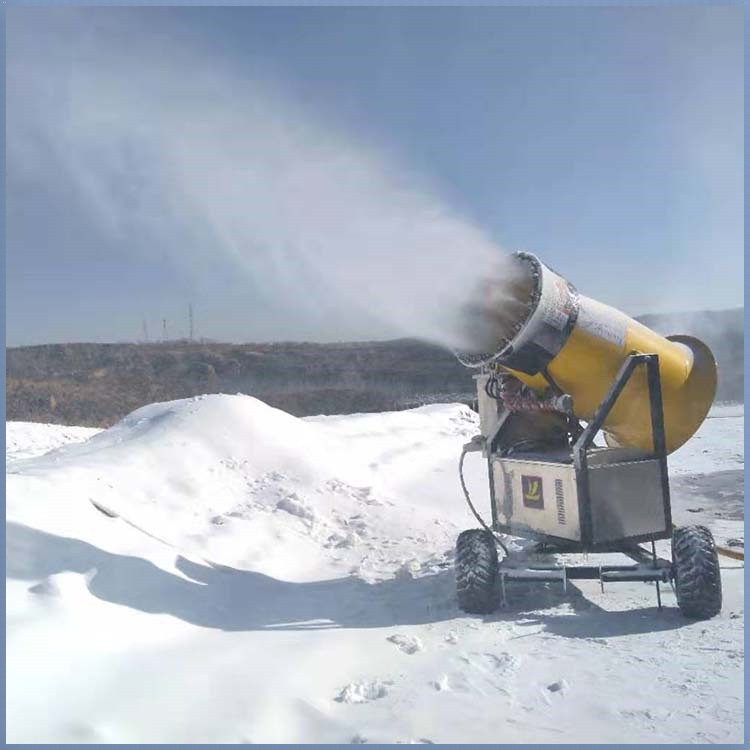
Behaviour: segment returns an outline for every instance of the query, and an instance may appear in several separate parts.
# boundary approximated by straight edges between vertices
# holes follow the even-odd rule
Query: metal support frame
[[[660,587],[662,583],[672,583],[673,575],[673,567],[670,561],[657,557],[654,542],[650,553],[638,545],[620,550],[634,560],[634,564],[576,565],[572,566],[558,565],[528,564],[521,560],[505,559],[498,568],[503,603],[507,603],[507,591],[506,586],[508,581],[539,582],[551,582],[558,581],[562,583],[563,593],[567,592],[567,582],[573,580],[599,580],[601,590],[604,594],[604,583],[629,582],[654,582],[656,589],[658,610],[662,609]]]
[[[499,573],[503,600],[505,600],[505,580],[546,581],[561,580],[565,590],[568,580],[586,579],[599,580],[603,590],[604,582],[629,581],[653,581],[656,585],[658,608],[662,608],[660,583],[672,583],[673,573],[672,562],[656,557],[655,540],[670,537],[672,530],[671,509],[659,361],[658,354],[632,353],[627,357],[590,422],[577,438],[572,447],[573,462],[575,467],[581,524],[581,543],[574,542],[531,531],[523,536],[551,544],[552,550],[562,553],[591,552],[621,552],[632,558],[635,563],[630,565],[534,566],[526,565],[507,559],[500,565]],[[587,452],[592,446],[594,439],[635,370],[641,365],[646,367],[652,433],[653,451],[647,458],[659,462],[666,531],[598,545],[593,544],[593,529]],[[501,417],[486,445],[492,507],[492,528],[498,531],[518,534],[518,526],[511,530],[498,523],[492,461],[496,454],[495,448],[508,416],[507,410]],[[639,546],[639,542],[651,542],[650,552]]]
[[[646,535],[638,541],[651,541],[671,535],[672,523],[662,397],[658,358],[658,354],[639,354],[633,353],[627,357],[591,421],[582,432],[572,448],[576,477],[581,523],[581,543],[584,548],[593,548],[593,533],[587,450],[592,446],[595,436],[602,426],[617,400],[638,366],[642,365],[646,366],[652,434],[653,452],[651,458],[659,462],[667,534]]]
[[[564,583],[570,580],[599,580],[603,582],[628,581],[654,581],[667,583],[671,576],[671,563],[665,560],[657,560],[656,564],[630,564],[556,566],[528,565],[524,566],[501,563],[499,570],[500,575],[509,580],[540,581],[560,580]]]
[[[514,525],[513,529],[498,522],[496,510],[496,491],[492,461],[497,455],[495,448],[507,421],[508,413],[503,413],[495,429],[486,443],[491,503],[492,529],[502,533],[514,533],[530,539],[549,542],[562,551],[571,552],[593,552],[622,551],[624,545],[632,545],[670,537],[672,530],[672,522],[661,385],[659,370],[658,355],[633,353],[627,357],[591,420],[572,446],[573,463],[575,468],[581,527],[581,542],[575,542]],[[659,462],[665,522],[665,531],[651,533],[607,543],[595,544],[593,540],[593,522],[589,484],[588,451],[615,403],[637,368],[642,365],[646,367],[652,432],[653,452],[645,458]]]

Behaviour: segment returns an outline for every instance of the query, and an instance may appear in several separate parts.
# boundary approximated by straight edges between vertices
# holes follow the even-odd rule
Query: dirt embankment
[[[216,392],[252,394],[297,416],[326,413],[346,413],[394,410],[436,401],[470,400],[473,387],[472,375],[445,349],[413,340],[335,344],[287,343],[248,345],[178,342],[154,344],[64,344],[7,349],[6,419],[106,427],[142,404]]]
[[[143,404],[217,392],[250,394],[300,417],[315,414],[397,410],[439,401],[462,401],[469,404],[473,398],[472,372],[460,365],[449,350],[422,342],[405,339],[385,342],[236,344],[176,342],[152,344],[60,344],[7,349],[6,419],[75,425],[107,427]],[[695,335],[710,345],[719,363],[718,401],[743,401],[744,375],[744,309],[641,317],[642,321],[663,334],[678,333]]]

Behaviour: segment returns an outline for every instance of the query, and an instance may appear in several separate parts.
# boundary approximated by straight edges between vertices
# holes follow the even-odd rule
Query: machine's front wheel
[[[458,536],[455,553],[455,570],[458,605],[466,613],[487,614],[495,610],[498,602],[497,582],[498,576],[498,557],[495,542],[491,534],[482,529],[472,529],[463,532]]]
[[[708,619],[719,613],[722,603],[722,591],[720,567],[717,553],[711,531],[703,525],[675,528],[672,540],[672,552],[675,580],[675,587],[678,605],[685,616],[700,619]]]

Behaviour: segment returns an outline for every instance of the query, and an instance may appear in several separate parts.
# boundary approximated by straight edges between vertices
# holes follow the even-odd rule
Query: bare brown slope
[[[50,345],[7,349],[6,419],[107,427],[142,404],[188,397],[204,393],[247,393],[299,416],[326,413],[345,413],[401,409],[436,400],[470,400],[473,383],[470,374],[447,350],[417,341],[402,341],[329,344],[297,343],[253,344],[244,345],[171,342],[156,344],[78,344]]]
[[[310,343],[234,344],[175,342],[155,344],[70,344],[7,348],[6,419],[107,427],[143,404],[217,392],[250,394],[300,417],[315,414],[395,410],[438,401],[472,401],[473,393],[472,372],[460,365],[449,350],[426,343],[407,339],[394,341],[321,344]],[[644,323],[663,333],[689,333],[709,343],[719,362],[719,401],[743,401],[744,309],[641,317]]]

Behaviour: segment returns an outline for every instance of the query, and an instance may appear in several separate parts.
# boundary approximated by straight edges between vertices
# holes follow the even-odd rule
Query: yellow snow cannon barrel
[[[540,394],[552,385],[571,396],[573,413],[580,420],[589,421],[610,387],[626,357],[633,353],[657,354],[659,359],[667,453],[673,452],[693,436],[704,420],[714,399],[717,382],[716,364],[710,349],[698,339],[684,335],[662,336],[616,309],[580,294],[570,283],[529,253],[515,253],[502,278],[485,282],[479,301],[473,302],[466,312],[472,352],[457,352],[459,360],[469,367],[486,367],[509,372]],[[608,445],[638,449],[650,453],[653,449],[646,370],[641,367],[635,371],[614,405],[602,427]]]

